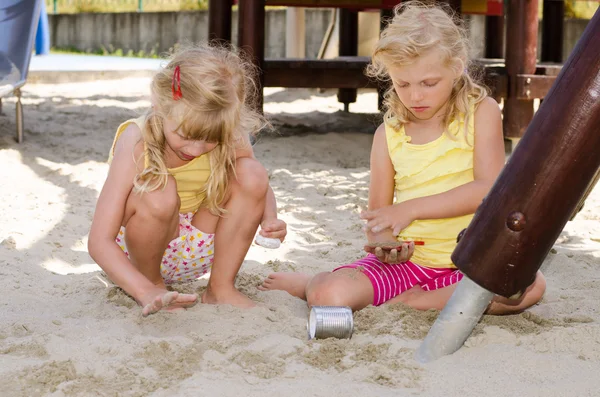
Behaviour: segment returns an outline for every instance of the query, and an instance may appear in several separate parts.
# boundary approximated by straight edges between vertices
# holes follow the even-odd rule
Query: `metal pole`
[[[415,359],[421,363],[426,363],[455,352],[462,346],[478,322],[490,303],[495,294],[481,287],[465,276],[457,285],[455,291],[433,325],[428,334],[416,352]]]
[[[21,93],[20,89],[15,89],[14,93],[17,98],[16,109],[16,133],[17,131],[16,139],[18,143],[22,143],[24,139],[23,134],[23,112],[21,98]]]

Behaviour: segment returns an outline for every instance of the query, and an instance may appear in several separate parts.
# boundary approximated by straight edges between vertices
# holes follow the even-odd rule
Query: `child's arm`
[[[395,171],[389,155],[385,128],[384,123],[378,127],[375,133],[372,146],[370,160],[369,212],[375,210],[387,207],[393,204],[395,184]],[[409,260],[414,251],[414,244],[400,244],[392,233],[392,230],[388,228],[376,233],[366,229],[366,233],[368,244],[364,246],[365,251],[376,255],[381,262],[390,263],[401,263]]]
[[[395,183],[394,181],[395,171],[389,155],[386,136],[385,125],[381,124],[375,132],[370,157],[370,179],[368,203],[368,210],[373,211],[393,204]],[[369,229],[366,229],[366,233],[369,243],[384,242],[392,242],[396,241],[391,229],[384,229],[376,234]]]
[[[474,181],[439,194],[415,199],[381,209],[377,214],[369,213],[367,226],[375,232],[390,228],[395,236],[413,221],[419,219],[440,219],[460,216],[474,213],[492,186],[504,166],[505,158],[501,113],[498,105],[494,99],[488,97],[477,108],[474,118],[475,137],[474,150]]]
[[[107,274],[110,279],[118,285],[141,304],[142,298],[156,287],[146,277],[142,275],[128,259],[115,240],[123,220],[127,199],[133,187],[133,179],[137,172],[135,160],[141,157],[144,145],[140,142],[140,130],[135,124],[131,124],[122,134],[117,142],[108,175],[98,200],[89,235],[88,248],[89,253],[96,262]]]

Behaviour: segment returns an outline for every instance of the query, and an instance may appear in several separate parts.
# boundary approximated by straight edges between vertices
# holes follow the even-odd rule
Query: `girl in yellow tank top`
[[[312,277],[299,274],[272,274],[263,282],[262,289],[269,290],[281,289],[307,300],[309,305],[349,306],[358,310],[370,304],[379,305],[388,302],[403,302],[419,309],[442,309],[462,275],[452,263],[451,258],[459,233],[466,228],[503,167],[505,157],[500,107],[468,73],[468,45],[465,33],[452,19],[446,11],[434,5],[404,2],[395,11],[393,19],[382,33],[367,71],[371,77],[392,83],[385,95],[384,123],[375,132],[371,153],[371,177],[369,193],[369,209],[361,214],[369,242],[364,249],[370,254],[355,262]],[[507,302],[506,298],[496,297],[488,310],[492,313],[508,313],[522,310],[538,301],[544,292],[543,277],[539,274],[535,284],[523,296],[519,302]]]
[[[201,297],[202,303],[224,303],[244,307],[254,306],[253,302],[234,287],[234,280],[260,224],[260,236],[280,243],[286,235],[286,224],[277,218],[275,199],[264,167],[254,158],[249,136],[264,126],[264,119],[247,105],[253,85],[245,63],[233,51],[223,48],[203,46],[181,46],[172,56],[167,65],[154,76],[151,85],[151,107],[144,116],[124,122],[118,127],[109,155],[110,170],[99,198],[89,237],[89,253],[110,278],[140,304],[144,316],[160,310],[182,310],[198,301],[197,294],[181,294],[167,290],[166,284],[194,280],[204,275],[210,275],[207,288]]]

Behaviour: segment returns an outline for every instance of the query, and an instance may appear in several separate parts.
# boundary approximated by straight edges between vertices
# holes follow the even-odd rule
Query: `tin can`
[[[353,331],[353,314],[350,307],[330,306],[313,306],[310,311],[307,325],[308,339],[323,339],[331,337],[343,339],[347,339],[351,338]]]

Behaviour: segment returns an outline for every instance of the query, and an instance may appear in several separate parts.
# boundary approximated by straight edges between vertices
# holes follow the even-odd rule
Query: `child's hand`
[[[414,242],[407,242],[403,243],[397,242],[387,242],[385,243],[368,243],[364,248],[366,252],[376,255],[379,260],[385,263],[392,264],[404,263],[410,259],[414,252]]]
[[[261,229],[259,232],[260,235],[267,238],[271,238],[278,239],[283,242],[287,233],[287,227],[286,223],[282,220],[275,218],[271,219],[263,220],[261,224]]]
[[[149,291],[137,302],[142,306],[142,315],[145,317],[161,310],[174,311],[178,311],[183,310],[187,307],[193,306],[196,302],[198,297],[197,294],[181,294],[175,291],[169,291],[160,287],[156,287]]]
[[[386,229],[391,229],[393,236],[396,236],[411,223],[415,220],[414,212],[408,205],[400,204],[393,204],[395,205],[386,206],[375,210],[365,211],[360,214],[361,218],[367,220],[367,223],[364,229],[373,233],[379,233]]]

